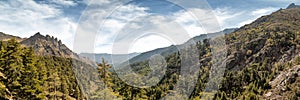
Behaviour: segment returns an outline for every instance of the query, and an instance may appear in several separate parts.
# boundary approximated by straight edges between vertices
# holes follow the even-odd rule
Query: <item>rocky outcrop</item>
[[[288,9],[299,7],[300,7],[300,6],[295,4],[296,3],[294,3],[290,4],[287,8]]]
[[[300,75],[300,65],[296,65],[298,66],[295,66],[285,71],[280,72],[279,76],[278,74],[277,76],[274,80],[269,82],[269,83],[272,87],[272,89],[267,92],[267,93],[263,95],[264,98],[273,99],[271,100],[280,99],[284,99],[286,98],[282,95],[287,95],[287,93],[285,93],[288,89],[287,84],[293,84],[297,79]]]
[[[48,35],[44,36],[39,33],[36,33],[36,34],[25,40],[20,43],[25,46],[32,47],[34,48],[36,54],[43,56],[57,56],[67,58],[74,58],[78,59],[80,57],[74,53],[68,48],[63,44],[62,44],[61,40],[56,39],[58,38],[51,37]]]

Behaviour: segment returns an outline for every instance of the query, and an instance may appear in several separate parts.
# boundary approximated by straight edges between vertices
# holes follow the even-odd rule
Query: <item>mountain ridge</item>
[[[10,39],[15,38],[18,42],[19,40],[19,42],[24,40],[24,38],[20,38],[20,37],[7,34],[6,34],[2,32],[0,32],[0,40],[2,41],[6,41]]]
[[[85,57],[80,56],[76,53],[74,52],[70,49],[64,44],[63,44],[61,40],[52,36],[48,35],[45,36],[38,32],[32,36],[28,38],[21,38],[17,36],[10,35],[0,32],[0,40],[2,41],[6,41],[11,39],[15,39],[23,46],[28,47],[32,47],[34,50],[35,54],[39,55],[40,56],[53,56],[65,58],[70,58],[82,61],[93,66],[97,65],[95,63],[89,59]]]
[[[74,58],[79,59],[79,56],[62,43],[61,40],[56,39],[58,38],[51,37],[48,35],[45,36],[41,35],[39,32],[29,38],[22,41],[21,40],[21,44],[29,47],[33,47],[36,53],[36,54],[44,56],[56,56],[68,58]]]
[[[192,99],[198,99],[203,97],[207,98],[220,100],[235,99],[251,100],[260,99],[286,99],[299,100],[300,90],[299,92],[300,80],[299,74],[300,70],[300,7],[294,7],[296,8],[281,9],[269,15],[263,16],[251,23],[229,32],[231,34],[225,34],[225,41],[228,48],[221,48],[215,54],[222,52],[227,51],[227,57],[224,63],[226,66],[224,77],[218,78],[211,77],[209,76],[218,73],[218,69],[215,71],[210,71],[213,65],[211,51],[212,48],[206,40],[210,40],[225,33],[223,32],[207,35],[203,35],[193,38],[197,44],[199,55],[199,59],[192,59],[197,60],[202,64],[196,66],[184,65],[180,64],[180,57],[176,46],[174,45],[164,48],[159,48],[155,50],[143,53],[140,55],[133,58],[132,62],[138,62],[131,68],[143,75],[150,71],[155,72],[151,69],[147,70],[151,65],[142,62],[156,53],[159,53],[166,57],[167,69],[166,73],[163,78],[157,85],[149,88],[140,88],[132,86],[132,87],[122,81],[118,81],[119,77],[111,77],[113,82],[119,82],[112,86],[113,91],[128,100],[137,99],[159,99],[164,96],[163,94],[173,93],[179,98],[182,96],[177,94],[178,90],[174,90],[174,86],[178,84],[182,86],[189,83],[189,79],[177,72],[180,72],[181,68],[188,68],[189,69],[195,67],[200,68],[197,82],[190,96],[185,98]],[[24,41],[24,44],[35,48],[39,51],[39,50],[43,51],[41,55],[45,54],[61,56],[63,52],[54,52],[50,50],[61,50],[62,46],[57,39],[47,36],[46,37],[39,34],[37,34]],[[89,88],[95,88],[97,84],[86,81],[82,81],[87,91],[93,91]],[[80,78],[73,78],[73,80],[87,78],[84,76],[94,77],[94,79],[100,79],[100,78],[88,75],[92,70],[97,71],[92,69],[84,71]],[[212,96],[208,95],[214,93],[214,89],[204,90],[207,86],[204,85],[208,83],[209,87],[218,89],[216,94]],[[207,80],[212,80],[213,83],[221,79],[221,84],[209,84]],[[79,65],[77,70],[81,74],[84,65]],[[0,73],[0,78],[6,80],[6,77]],[[74,71],[74,66],[71,66],[69,70]],[[39,48],[50,48],[48,52],[44,49]],[[54,63],[52,68],[58,68]],[[65,62],[60,62],[63,67]],[[130,80],[135,80],[135,78],[130,78]],[[97,73],[92,75],[98,76]],[[141,67],[136,67],[134,66],[143,66]],[[57,69],[59,72],[61,69]]]
[[[295,3],[291,3],[286,9],[288,9],[300,7],[300,5],[296,5]]]
[[[276,11],[269,15],[262,16],[251,23],[241,27],[229,34],[224,35],[227,48],[222,48],[213,54],[217,54],[221,52],[227,51],[226,59],[222,63],[226,64],[226,67],[224,77],[220,78],[211,79],[209,70],[212,66],[212,58],[209,43],[202,42],[197,45],[200,53],[199,55],[200,67],[200,76],[196,87],[193,94],[190,98],[194,97],[198,99],[207,93],[204,89],[207,88],[201,84],[206,84],[207,78],[214,80],[222,80],[221,85],[209,84],[213,87],[219,87],[216,94],[210,98],[220,100],[235,99],[252,100],[261,99],[282,100],[284,99],[299,100],[299,93],[300,79],[299,75],[300,55],[300,7],[294,7],[296,8],[282,9]],[[168,56],[162,56],[167,59],[166,63],[171,65],[167,65],[168,70],[167,71],[166,77],[177,76],[176,72],[180,71],[183,68],[189,68],[192,66],[182,66],[180,62],[179,53],[175,53]],[[129,66],[136,72],[143,75],[150,73],[152,71],[147,61],[143,61],[139,62],[135,62]],[[161,81],[171,81],[166,79]],[[163,86],[170,83],[162,84]]]
[[[192,42],[196,42],[201,41],[205,39],[214,37],[225,34],[231,34],[229,33],[233,32],[237,30],[237,28],[227,28],[229,29],[225,29],[219,32],[204,34],[202,34],[198,36],[196,36],[190,39],[184,43],[179,45],[172,45],[167,47],[159,48],[155,49],[150,51],[144,52],[134,57],[129,60],[130,63],[135,63],[141,61],[147,60],[148,59],[153,55],[158,54],[162,54],[160,55],[166,56],[173,53],[178,51],[178,49],[179,49],[185,45],[190,43]]]
[[[125,62],[127,60],[140,54],[141,53],[137,53],[121,54],[117,54],[101,53],[81,53],[78,55],[83,56],[95,61],[95,62],[100,63],[102,60],[102,58],[106,60],[108,64],[112,64],[117,66],[123,62]],[[115,59],[114,60],[114,61],[111,60]]]

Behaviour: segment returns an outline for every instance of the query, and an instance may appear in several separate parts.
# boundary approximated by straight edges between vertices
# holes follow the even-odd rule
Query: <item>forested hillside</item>
[[[300,80],[299,76],[300,48],[300,7],[294,7],[296,8],[281,9],[270,15],[264,16],[251,23],[240,28],[230,34],[225,34],[226,43],[228,46],[227,51],[226,68],[224,77],[216,80],[222,80],[221,84],[217,86],[219,91],[210,91],[202,92],[207,85],[216,85],[214,84],[207,84],[209,77],[209,71],[212,65],[211,48],[209,41],[213,39],[217,39],[219,38],[208,38],[202,41],[198,41],[197,45],[199,53],[200,69],[199,73],[200,73],[196,86],[192,93],[189,97],[182,97],[179,92],[173,90],[174,86],[180,81],[185,80],[178,80],[180,76],[180,67],[190,67],[188,66],[181,66],[179,52],[171,54],[165,57],[167,65],[167,70],[163,79],[155,86],[147,88],[140,88],[128,85],[112,74],[110,80],[115,83],[110,87],[124,99],[130,100],[135,99],[148,99],[153,100],[161,98],[171,93],[176,94],[175,98],[198,99],[202,98],[209,99],[245,99],[249,100],[258,99],[291,99],[295,100],[300,99]],[[148,60],[137,63],[131,64],[133,69],[139,74],[144,75],[152,71],[148,63]],[[216,92],[218,92],[214,95],[206,95]],[[130,78],[133,80],[138,80],[135,78]],[[127,76],[131,76],[130,72]]]
[[[21,45],[13,39],[6,42],[1,42],[0,49],[0,58],[1,82],[0,97],[3,99],[16,99],[21,100],[27,99],[64,98],[64,99],[71,98],[76,98],[78,99],[83,98],[82,94],[72,68],[72,60],[64,58],[54,57],[46,57],[36,56],[32,48],[21,47]]]
[[[136,74],[125,72],[124,77],[130,77],[131,82],[142,84],[159,80],[158,84],[153,86],[140,88],[129,84],[120,79],[117,72],[103,59],[96,68],[84,61],[80,61],[75,53],[74,53],[64,45],[60,41],[49,36],[44,36],[37,34],[28,39],[24,39],[0,33],[2,37],[0,44],[0,99],[27,100],[54,100],[59,99],[68,100],[72,100],[76,99],[81,100],[87,99],[96,100],[112,100],[116,99],[135,100],[155,100],[163,98],[172,100],[183,99],[189,99],[193,100],[206,99],[222,100],[233,99],[251,100],[266,99],[287,99],[296,100],[300,99],[300,14],[300,7],[294,6],[285,9],[281,9],[267,16],[263,16],[252,23],[232,31],[225,35],[225,40],[227,48],[218,49],[216,54],[227,51],[226,59],[224,62],[226,66],[224,77],[213,79],[214,81],[221,80],[220,84],[213,83],[208,84],[210,78],[210,71],[213,65],[212,48],[211,41],[222,38],[217,36],[195,39],[197,52],[189,52],[189,57],[198,54],[196,59],[192,59],[189,61],[200,61],[199,65],[192,66],[182,63],[181,53],[177,50],[173,50],[174,46],[167,50],[159,50],[166,62],[160,65],[166,65],[166,70],[160,81],[157,77],[150,78],[144,81],[140,81]],[[159,66],[152,66],[146,58],[154,55],[150,52],[141,54],[132,60],[131,67],[138,75],[144,76],[152,72],[159,75],[165,71]],[[195,87],[181,90],[174,90],[176,85],[187,86],[191,86],[189,77],[194,76],[183,76],[181,72],[181,67],[190,68],[195,67],[199,68]],[[183,93],[191,89],[191,95],[183,95]],[[186,44],[188,48],[183,50],[194,49]],[[205,89],[209,86],[218,89]],[[135,60],[139,57],[147,60]]]

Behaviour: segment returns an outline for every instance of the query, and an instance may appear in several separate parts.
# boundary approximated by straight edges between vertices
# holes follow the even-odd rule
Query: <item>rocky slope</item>
[[[290,4],[287,8],[288,9],[293,8],[300,7],[300,6],[295,4],[296,3],[294,3]]]
[[[65,58],[71,58],[82,61],[86,63],[94,66],[95,64],[95,62],[94,62],[89,59],[85,57],[82,57],[75,53],[71,50],[64,44],[59,40],[56,38],[52,36],[47,35],[45,36],[41,35],[39,32],[32,36],[28,38],[22,38],[15,36],[10,35],[0,32],[0,40],[2,41],[6,41],[11,39],[15,39],[16,41],[20,42],[21,45],[27,47],[31,47],[33,48],[36,55],[43,56],[53,56]]]
[[[258,99],[287,99],[300,100],[300,79],[299,75],[300,71],[299,69],[300,61],[300,8],[294,4],[292,4],[286,9],[281,9],[269,15],[263,16],[255,21],[236,30],[229,34],[224,35],[228,48],[219,50],[220,53],[227,49],[227,57],[224,63],[226,63],[226,70],[223,78],[215,80],[222,80],[222,84],[215,87],[220,87],[214,98],[223,100],[228,99],[251,99],[249,100]],[[200,55],[200,69],[206,70],[210,68],[211,57],[210,52],[211,47],[201,39],[195,42],[203,42],[197,45],[199,52],[205,52]],[[170,68],[170,72],[180,70],[180,63],[178,64],[180,60],[176,59],[179,54],[176,54],[164,56],[167,60],[168,68]],[[201,85],[207,80],[201,76],[202,80],[200,79],[197,87],[194,91],[194,95],[190,98],[201,96],[204,87]],[[138,66],[148,66],[144,61],[132,64],[135,71],[143,73],[149,70]],[[152,56],[145,53],[143,53],[138,56],[132,59],[143,56]],[[201,75],[205,75],[208,71],[202,71]],[[218,39],[219,37],[209,38],[208,40]],[[167,76],[175,75],[172,73],[167,73]],[[162,51],[161,54],[169,52],[167,51]],[[182,66],[186,68],[191,66]]]
[[[263,95],[263,98],[268,99],[283,99],[287,98],[284,96],[291,95],[289,94],[293,92],[290,92],[291,88],[286,86],[289,84],[293,84],[298,83],[300,82],[299,75],[300,77],[300,66],[298,65],[297,65],[290,68],[288,70],[280,72],[279,75],[278,75],[270,82],[269,83],[272,87],[273,88],[267,91],[269,92],[265,92],[267,93]],[[299,91],[300,87],[298,85],[295,89],[298,89]]]
[[[300,72],[299,70],[300,40],[300,7],[296,6],[295,4],[291,4],[287,9],[281,9],[275,12],[270,15],[264,16],[258,19],[252,23],[244,26],[240,28],[236,31],[231,34],[226,35],[226,41],[228,45],[227,70],[228,72],[233,73],[237,72],[237,73],[248,72],[244,70],[255,69],[256,74],[262,79],[266,80],[266,82],[272,87],[269,89],[267,88],[262,90],[258,89],[260,91],[255,91],[252,93],[256,93],[256,97],[260,99],[299,99],[300,91],[296,90],[300,88],[300,80],[298,76]],[[254,84],[260,84],[258,83],[249,84],[251,81],[241,81],[242,86],[249,88]],[[256,88],[260,88],[259,86],[255,86]],[[243,76],[247,75],[247,73],[245,75],[241,75]],[[264,73],[268,75],[264,75]],[[231,89],[236,87],[232,87]]]
[[[50,35],[44,36],[39,33],[36,33],[36,34],[27,39],[26,39],[20,43],[23,45],[29,47],[33,47],[37,55],[48,56],[55,56],[67,58],[72,58],[79,59],[79,57],[78,55],[74,53],[68,48],[63,44],[62,44],[61,40],[59,40],[56,38],[48,36]]]
[[[300,7],[295,8],[285,9],[279,10],[270,15],[264,16],[258,19],[252,23],[244,26],[239,29],[231,34],[226,36],[227,38],[227,44],[229,44],[228,53],[229,54],[228,63],[229,69],[241,69],[241,67],[246,66],[253,63],[262,61],[266,58],[269,58],[267,63],[271,65],[272,63],[276,62],[280,62],[284,63],[284,62],[292,60],[299,52],[299,46],[300,16],[299,11],[300,13]]]
[[[13,39],[17,40],[15,45],[20,45],[24,50],[25,48],[29,49],[29,47],[33,48],[34,55],[39,63],[34,66],[38,68],[38,73],[47,73],[45,77],[54,78],[60,79],[56,82],[59,83],[56,87],[60,89],[55,92],[48,87],[44,87],[47,100],[48,99],[66,99],[71,100],[75,99],[86,100],[82,98],[89,98],[94,92],[90,90],[96,90],[100,87],[98,86],[89,87],[92,85],[90,84],[98,84],[100,78],[98,78],[97,70],[95,68],[96,64],[90,60],[86,58],[79,56],[68,48],[59,40],[57,38],[51,37],[48,35],[44,36],[38,33],[28,38],[21,38],[14,36],[8,35],[0,32],[1,40],[2,41],[10,43]],[[13,97],[10,88],[6,88],[8,85],[7,80],[12,80],[11,77],[6,77],[8,72],[5,70],[1,70],[0,74],[0,85],[1,89],[5,89],[0,93],[0,99],[7,99]],[[45,84],[51,84],[50,79],[45,81]],[[2,65],[3,61],[6,62],[7,60],[1,60],[1,67],[8,65]],[[23,52],[15,52],[14,54],[18,53],[23,55]],[[6,53],[7,50],[3,50],[2,52]],[[78,94],[72,92],[77,92],[81,94]],[[6,72],[6,74],[1,73],[2,72]],[[7,84],[1,84],[5,82]],[[20,97],[19,95],[14,97]],[[7,40],[12,40],[9,42]],[[22,58],[21,56],[17,58]],[[3,59],[5,58],[0,58]]]

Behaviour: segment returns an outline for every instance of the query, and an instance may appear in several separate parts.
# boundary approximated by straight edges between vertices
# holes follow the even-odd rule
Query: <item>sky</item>
[[[25,0],[0,0],[0,32],[26,38],[31,36],[38,32],[44,35],[47,34],[58,38],[71,49],[78,53],[88,52],[91,53],[113,53],[120,54],[138,52],[143,52],[159,48],[182,43],[195,36],[220,31],[227,28],[237,28],[250,23],[261,16],[270,14],[275,11],[281,8],[285,8],[291,3],[300,4],[300,0],[206,0],[120,0]]]

